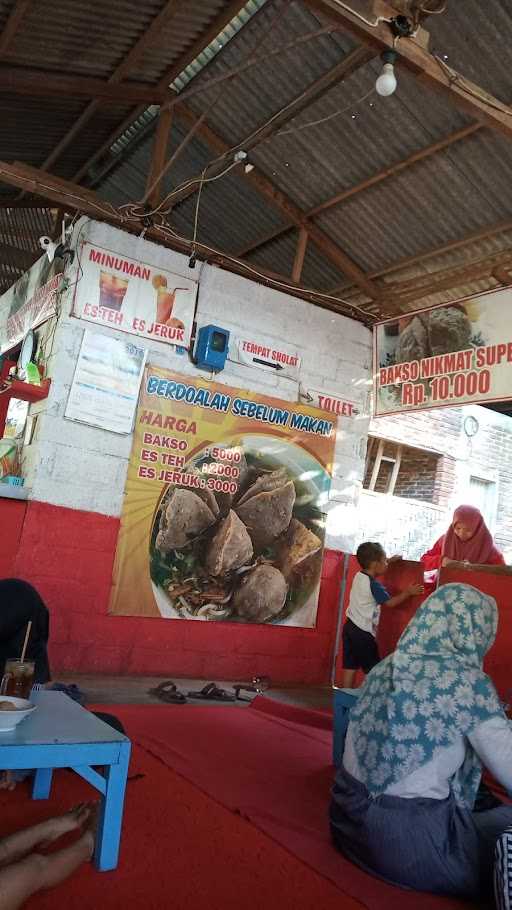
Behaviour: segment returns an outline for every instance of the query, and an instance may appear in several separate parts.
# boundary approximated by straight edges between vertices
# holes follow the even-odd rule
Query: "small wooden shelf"
[[[39,386],[34,384],[15,379],[7,383],[8,387],[6,391],[0,390],[6,395],[11,398],[19,399],[30,403],[34,403],[43,400],[48,397],[51,381],[50,379],[43,380]]]

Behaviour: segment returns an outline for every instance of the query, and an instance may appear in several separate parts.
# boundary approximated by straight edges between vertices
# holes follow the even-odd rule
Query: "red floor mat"
[[[257,699],[252,708],[135,706],[124,707],[112,706],[107,709],[121,716],[132,739],[223,805],[247,819],[318,872],[335,883],[340,890],[358,900],[369,910],[393,910],[415,906],[415,910],[445,910],[471,906],[464,902],[403,891],[380,882],[356,868],[337,853],[330,843],[327,822],[327,810],[332,777],[330,719],[319,713],[277,704],[267,699]]]
[[[340,894],[337,888],[243,819],[224,808],[135,744],[130,774],[145,775],[129,782],[125,806],[125,817],[120,865],[114,873],[97,873],[89,863],[83,867],[67,882],[50,891],[36,895],[25,905],[27,910],[140,910],[269,910],[277,906],[281,910],[362,910],[364,905]],[[0,792],[0,836],[63,811],[85,798],[91,798],[91,789],[72,772],[62,771],[55,774],[50,801],[31,802],[23,784],[13,793]],[[131,727],[132,709],[119,710],[115,711]],[[165,721],[172,729],[172,715],[162,708]]]

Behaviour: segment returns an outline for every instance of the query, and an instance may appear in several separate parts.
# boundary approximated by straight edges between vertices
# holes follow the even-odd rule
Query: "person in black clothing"
[[[34,683],[45,684],[51,680],[47,648],[49,637],[49,612],[37,590],[29,583],[20,579],[10,578],[0,580],[0,670],[2,674],[6,660],[21,655],[28,622],[33,622],[26,652],[26,658],[35,662]]]
[[[34,683],[48,685],[51,681],[51,673],[48,655],[48,649],[50,622],[49,612],[41,596],[31,584],[20,578],[0,579],[0,678],[3,673],[6,660],[21,655],[28,622],[32,623],[26,654],[26,659],[35,661]],[[122,723],[114,715],[94,712],[97,717],[121,733],[125,732]],[[0,772],[0,789],[14,789],[16,783],[12,772]]]

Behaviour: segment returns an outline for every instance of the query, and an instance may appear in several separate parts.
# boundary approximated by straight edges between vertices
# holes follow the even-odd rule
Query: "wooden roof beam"
[[[42,170],[18,163],[10,164],[0,160],[0,181],[29,193],[37,195],[42,194],[56,206],[60,206],[64,209],[84,214],[94,219],[100,219],[139,236],[141,228],[141,220],[124,217],[116,208],[101,198],[94,192],[69,181],[48,174]],[[261,283],[279,290],[287,289],[293,295],[317,304],[328,310],[357,319],[369,325],[374,321],[374,317],[359,308],[345,305],[342,301],[328,301],[323,294],[294,286],[290,279],[285,280],[285,289],[281,277],[276,277],[259,266],[257,270]],[[196,243],[198,250],[207,260],[254,281],[254,270],[248,273],[246,265],[242,262],[237,262],[231,254],[216,253],[203,249],[201,243]],[[189,254],[192,248],[192,242],[183,242],[169,236],[165,230],[156,224],[147,228],[145,236],[163,246]]]
[[[367,48],[361,46],[348,54],[334,67],[312,83],[286,106],[284,110],[269,123],[264,124],[262,129],[255,131],[252,140],[241,144],[246,151],[261,143],[321,97],[332,88],[347,78],[372,59],[376,55]],[[234,78],[239,73],[258,62],[250,59],[240,67],[206,83],[174,97],[163,106],[167,108],[181,108],[189,95],[205,91],[220,81]],[[74,179],[80,179],[93,162],[112,145],[117,136],[113,134],[106,143],[81,168]],[[276,53],[281,53],[300,42],[314,39],[332,29],[329,27],[302,37],[276,52],[272,52],[271,56]],[[127,118],[117,132],[119,136],[142,111],[142,109],[135,112]],[[103,177],[107,171],[103,171]]]
[[[134,69],[143,53],[154,43],[161,39],[161,31],[176,15],[182,9],[186,8],[188,0],[168,0],[160,12],[153,20],[150,25],[134,45],[122,62],[118,65],[108,80],[109,84],[116,84],[122,81],[129,72]],[[49,170],[69,145],[89,121],[101,103],[97,100],[92,100],[78,119],[42,164],[42,170]]]
[[[206,31],[201,34],[196,40],[174,64],[168,68],[159,81],[158,87],[164,91],[208,45],[220,34],[245,5],[246,0],[233,0],[229,5],[218,15]],[[86,175],[91,167],[106,154],[112,145],[125,131],[145,110],[145,106],[140,106],[129,114],[109,136],[96,151],[80,168],[75,174],[73,179],[78,182]]]
[[[338,193],[307,212],[306,216],[308,220],[313,219],[324,212],[341,204],[348,199],[398,174],[419,162],[433,156],[481,130],[482,124],[474,123],[456,131],[444,138],[428,145],[395,164],[380,171],[368,178]],[[238,256],[246,255],[259,247],[288,232],[292,226],[287,224],[271,232],[262,236],[239,251]]]
[[[504,232],[512,231],[512,220],[501,221],[469,233],[460,238],[415,255],[402,258],[382,269],[369,272],[368,277],[373,279],[385,276],[397,272],[433,258],[456,250]],[[359,293],[350,283],[346,282],[335,287],[329,293],[335,294],[343,292],[346,296],[352,292]]]
[[[507,267],[512,268],[512,249],[505,251],[459,267],[445,269],[403,282],[397,282],[386,286],[383,290],[383,296],[386,301],[393,301],[393,307],[390,311],[384,303],[385,316],[400,312],[404,312],[404,307],[439,293],[468,285],[475,281],[494,278],[494,274],[497,268]]]
[[[27,10],[31,5],[34,0],[15,0],[7,21],[0,36],[0,58],[5,57],[16,34],[23,18]]]
[[[454,105],[476,119],[481,121],[509,138],[512,138],[512,109],[477,85],[454,70],[423,47],[413,38],[401,38],[394,47],[394,37],[387,22],[380,22],[373,26],[355,12],[351,12],[335,0],[303,0],[307,6],[322,13],[354,36],[382,52],[393,49],[398,53],[398,62],[410,71],[426,86],[441,93]],[[386,10],[392,19],[393,11],[391,6],[379,0],[379,10],[383,16]]]
[[[312,223],[308,225],[309,239],[330,262],[344,274],[350,277],[359,288],[372,299],[379,300],[379,290],[366,276],[363,270],[320,228],[316,224]],[[278,209],[284,216],[301,229],[305,224],[307,214],[285,194],[274,185],[271,180],[257,168],[242,177]],[[221,157],[230,151],[230,146],[207,125],[203,124],[197,129],[197,135],[201,138]],[[183,104],[176,108],[176,116],[191,124],[196,123],[199,118]],[[185,198],[195,191],[197,187],[184,191],[178,198]],[[221,168],[226,166],[228,160],[224,159]]]
[[[146,83],[132,82],[120,84],[94,78],[20,67],[0,66],[0,92],[7,92],[11,94],[34,97],[58,97],[91,98],[118,105],[122,103],[135,104],[143,103],[147,105],[163,102],[168,95],[163,89]]]
[[[158,85],[162,88],[170,86],[174,81],[199,54],[213,41],[240,12],[246,4],[247,0],[232,0],[225,9],[223,9],[210,25],[196,40],[175,63],[169,67],[159,81]]]

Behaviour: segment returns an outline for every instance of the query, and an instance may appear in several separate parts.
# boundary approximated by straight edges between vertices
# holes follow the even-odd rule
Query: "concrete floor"
[[[59,676],[56,681],[69,684],[74,682],[84,693],[89,704],[162,704],[154,695],[149,694],[149,690],[156,687],[164,680],[160,677],[110,676],[72,674]],[[280,702],[306,708],[319,709],[331,708],[332,692],[331,687],[310,686],[276,687],[267,690],[264,694]],[[190,691],[199,691],[211,680],[189,679],[172,679],[179,691],[186,695]],[[187,703],[193,705],[213,705],[218,704],[242,706],[248,702],[218,702],[200,699],[189,699]],[[229,692],[233,692],[233,682],[215,680],[216,684]],[[250,699],[255,697],[254,693],[242,692],[242,697]]]

